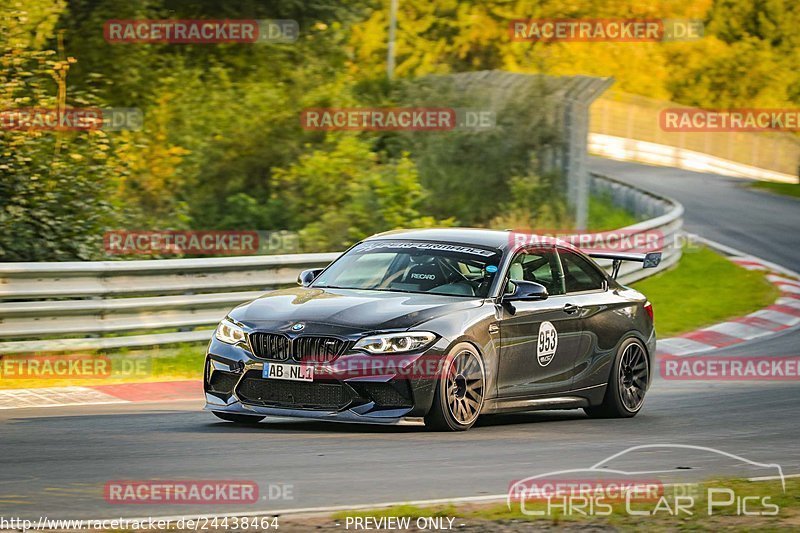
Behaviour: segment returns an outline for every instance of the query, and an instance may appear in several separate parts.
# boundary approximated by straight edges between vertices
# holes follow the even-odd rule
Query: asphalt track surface
[[[557,470],[588,467],[633,445],[681,444],[716,448],[759,463],[778,463],[786,474],[800,473],[800,426],[797,422],[799,393],[798,382],[668,382],[657,379],[639,416],[625,420],[590,420],[580,411],[544,412],[487,417],[466,434],[430,433],[415,427],[382,427],[271,420],[254,427],[239,427],[216,420],[211,414],[199,411],[203,401],[11,410],[0,411],[0,517],[107,518],[241,512],[471,496],[504,494],[512,481]],[[676,198],[686,206],[686,229],[796,270],[800,264],[800,205],[799,201],[746,190],[741,180],[640,165],[592,160],[592,169]],[[103,499],[103,487],[108,481],[121,479],[200,480],[240,479],[256,481],[263,496],[271,483],[292,485],[291,499],[265,499],[254,505],[111,505]],[[723,476],[774,476],[776,471],[707,452],[663,448],[633,452],[616,459],[612,467],[630,471],[665,471],[676,481]],[[800,331],[794,328],[766,340],[756,340],[725,352],[736,355],[797,355],[800,351]]]

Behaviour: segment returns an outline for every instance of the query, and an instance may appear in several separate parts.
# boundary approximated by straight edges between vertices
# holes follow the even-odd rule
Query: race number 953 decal
[[[548,321],[544,321],[540,325],[538,336],[537,349],[537,357],[538,361],[541,366],[547,366],[553,360],[558,344],[558,334],[553,324]]]

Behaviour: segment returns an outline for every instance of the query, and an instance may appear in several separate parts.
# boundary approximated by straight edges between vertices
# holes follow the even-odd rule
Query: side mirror
[[[314,280],[322,271],[324,269],[309,269],[301,272],[298,276],[297,281],[298,285],[305,287],[309,286]]]
[[[506,294],[502,297],[502,302],[525,301],[536,301],[548,299],[549,295],[547,289],[539,283],[519,280],[510,282],[514,285],[514,291]]]

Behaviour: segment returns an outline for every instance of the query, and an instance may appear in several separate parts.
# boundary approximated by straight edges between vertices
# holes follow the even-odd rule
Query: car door
[[[515,280],[533,281],[546,286],[550,295],[547,299],[538,301],[519,301],[499,304],[500,352],[498,368],[498,395],[502,397],[522,397],[561,392],[570,388],[573,380],[573,369],[581,340],[580,317],[567,303],[564,296],[563,277],[559,260],[554,246],[523,249],[511,260],[504,284],[505,290],[513,289],[512,285]]]
[[[582,340],[576,353],[574,373],[573,388],[579,389],[606,384],[608,376],[608,366],[613,358],[613,348],[622,333],[618,325],[625,322],[625,309],[620,307],[620,298],[608,289],[608,278],[593,262],[572,250],[558,247],[558,252],[564,277],[565,299],[579,310],[575,314],[579,317]]]

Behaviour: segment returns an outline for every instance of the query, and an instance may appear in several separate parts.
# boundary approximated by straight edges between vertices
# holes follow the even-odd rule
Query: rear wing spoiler
[[[608,259],[612,260],[612,277],[616,280],[622,261],[631,261],[644,263],[642,268],[656,268],[660,263],[662,254],[660,252],[638,253],[612,252],[590,252],[589,256],[596,259]]]

